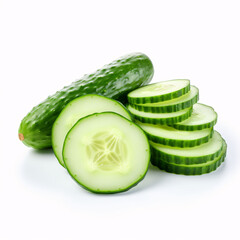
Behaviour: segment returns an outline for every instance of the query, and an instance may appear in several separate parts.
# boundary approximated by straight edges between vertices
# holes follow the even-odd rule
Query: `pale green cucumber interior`
[[[221,150],[223,145],[223,140],[220,134],[216,131],[214,131],[212,138],[207,142],[195,147],[190,147],[182,148],[166,146],[164,145],[151,142],[152,147],[156,148],[155,149],[170,155],[176,156],[189,157],[198,157],[210,155],[215,153]]]
[[[128,106],[128,110],[134,115],[146,118],[157,119],[162,119],[176,117],[183,115],[190,111],[192,108],[192,107],[181,110],[176,112],[166,113],[153,113],[141,111],[135,109],[129,105]]]
[[[194,140],[203,138],[210,135],[212,131],[212,129],[207,129],[192,131],[186,131],[178,130],[172,127],[164,125],[156,125],[144,123],[137,121],[136,123],[147,133],[153,136],[169,139],[182,140]]]
[[[60,114],[56,120],[53,126],[52,133],[52,146],[55,154],[60,164],[64,166],[62,155],[62,149],[65,138],[68,132],[72,127],[79,119],[91,114],[95,113],[100,112],[110,111],[115,112],[131,120],[131,118],[128,112],[120,103],[116,101],[102,96],[96,95],[85,95],[74,100],[67,105]]]
[[[189,80],[185,79],[177,79],[175,80],[164,81],[157,83],[151,84],[140,88],[133,91],[127,95],[131,98],[146,97],[158,96],[163,95],[177,91],[182,89],[188,86],[190,82]]]
[[[143,178],[147,170],[150,157],[150,153],[149,144],[146,136],[142,130],[136,125],[117,114],[111,113],[100,113],[91,115],[79,120],[69,132],[65,140],[63,152],[64,163],[67,169],[74,179],[83,186],[88,189],[95,192],[113,192],[122,191],[130,187],[135,184]]]
[[[194,86],[191,86],[190,89],[190,91],[182,96],[177,98],[166,101],[158,102],[154,103],[138,104],[137,105],[148,107],[156,107],[171,106],[183,103],[189,101],[197,96],[199,91],[197,90],[199,89]]]
[[[197,103],[193,105],[193,110],[191,116],[187,119],[179,123],[181,125],[187,125],[191,126],[204,124],[212,122],[216,120],[217,118],[217,114],[212,107],[203,104]]]

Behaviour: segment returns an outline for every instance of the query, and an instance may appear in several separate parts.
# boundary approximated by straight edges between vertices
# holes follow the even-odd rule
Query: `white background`
[[[237,0],[208,0],[196,1],[192,0],[140,1],[123,0],[119,1],[41,0],[23,0],[19,1],[5,0],[0,2],[0,134],[0,239],[5,240],[21,239],[28,240],[69,239],[122,239],[126,240],[155,239],[232,239],[240,239],[239,225],[240,217],[240,193],[239,118],[240,42],[239,30],[240,24],[240,8]],[[51,151],[37,152],[23,145],[18,139],[18,129],[21,119],[38,103],[64,86],[121,56],[136,51],[143,52],[151,58],[155,68],[154,82],[178,78],[189,78],[200,90],[200,102],[213,106],[218,113],[219,118],[215,129],[219,131],[228,143],[228,151],[226,161],[218,170],[210,174],[199,176],[185,176],[170,174],[151,167],[143,181],[130,191],[114,195],[98,195],[87,192],[75,183],[58,163]]]

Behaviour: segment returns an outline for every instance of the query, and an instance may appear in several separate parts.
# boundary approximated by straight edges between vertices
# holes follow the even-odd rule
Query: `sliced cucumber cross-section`
[[[190,87],[190,81],[187,79],[178,79],[174,80],[164,81],[158,83],[154,83],[137,89],[133,91],[128,94],[128,99],[129,103],[134,104],[147,103],[151,103],[169,100],[175,98],[179,97],[185,94],[189,91]]]
[[[199,96],[199,91],[197,87],[193,86],[191,86],[190,91],[182,96],[177,98],[166,101],[154,103],[138,104],[131,104],[132,107],[140,111],[156,113],[168,113],[178,111],[187,108],[191,107],[193,104],[197,103]]]
[[[178,130],[174,128],[164,125],[157,125],[142,123],[138,121],[136,123],[144,130],[150,140],[156,143],[159,143],[165,145],[184,148],[187,147],[192,147],[208,142],[212,136],[213,132],[212,128],[200,130],[192,131],[186,131]]]
[[[195,147],[185,148],[172,147],[159,144],[152,142],[151,143],[152,150],[152,154],[163,161],[170,163],[179,164],[184,164],[186,165],[191,164],[195,164],[204,163],[212,160],[216,157],[218,157],[222,150],[223,144],[223,139],[220,134],[216,131],[214,131],[212,138],[206,143],[200,145]]]
[[[227,148],[226,142],[223,139],[223,147],[219,155],[214,158],[213,160],[205,162],[205,163],[187,165],[181,164],[176,164],[167,162],[153,155],[151,159],[152,164],[156,166],[162,170],[164,170],[171,173],[187,175],[199,175],[209,173],[216,170],[222,163],[225,159]]]
[[[184,109],[180,111],[169,113],[151,113],[137,110],[132,107],[130,106],[132,105],[128,105],[127,107],[131,114],[132,114],[133,118],[139,121],[144,123],[159,124],[174,124],[174,123],[182,121],[190,117],[192,111],[192,107]]]
[[[63,149],[63,160],[68,171],[75,181],[85,188],[93,192],[100,193],[113,193],[127,190],[135,185],[144,178],[147,171],[150,159],[150,149],[148,140],[145,134],[141,128],[132,122],[123,117],[118,114],[111,112],[104,112],[90,115],[79,120],[71,129],[66,136]]]
[[[173,125],[174,128],[181,130],[186,130],[191,131],[200,130],[206,128],[210,128],[214,126],[216,124],[217,120],[217,114],[212,107],[203,104],[197,103],[193,105],[193,110],[191,116],[187,119],[181,122],[174,124]]]
[[[97,95],[90,94],[77,98],[69,103],[62,111],[54,123],[52,131],[52,146],[55,154],[60,164],[64,166],[62,155],[62,151],[64,140],[68,132],[75,123],[81,118],[91,114],[99,112],[112,111],[117,113],[131,120],[131,118],[128,112],[122,104],[115,100],[105,97]]]

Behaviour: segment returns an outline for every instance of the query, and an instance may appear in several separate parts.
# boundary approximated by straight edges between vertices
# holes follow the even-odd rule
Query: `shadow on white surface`
[[[52,149],[38,151],[36,150],[32,150],[24,157],[21,169],[21,176],[25,183],[26,184],[39,189],[53,193],[69,194],[76,192],[80,193],[80,196],[84,192],[91,195],[100,196],[106,196],[106,194],[94,194],[85,190],[75,182],[67,172],[58,162],[52,150]],[[161,174],[158,168],[155,167],[150,164],[149,169],[144,179],[135,186],[128,191],[116,194],[108,194],[108,196],[116,196],[129,195],[146,191],[157,186],[162,183],[165,177],[165,173]]]

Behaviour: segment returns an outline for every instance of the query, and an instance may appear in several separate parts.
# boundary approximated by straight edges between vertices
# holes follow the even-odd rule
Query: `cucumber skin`
[[[213,135],[213,129],[212,129],[209,135],[199,139],[191,140],[184,140],[170,139],[158,136],[153,135],[145,131],[146,134],[149,140],[155,143],[157,143],[169,146],[182,148],[189,147],[194,147],[202,144],[208,142]]]
[[[72,100],[80,96],[88,94],[96,94],[108,97],[125,103],[127,99],[127,94],[131,91],[150,82],[153,76],[154,70],[151,60],[144,54],[140,53],[131,53],[133,54],[126,55],[116,60],[93,73],[88,75],[84,75],[81,79],[74,82],[57,92],[35,107],[22,119],[19,129],[19,138],[24,135],[24,139],[21,137],[21,139],[25,145],[38,149],[44,149],[52,147],[51,139],[52,125],[64,107]]]
[[[130,111],[132,118],[139,121],[143,123],[156,124],[168,125],[170,126],[175,123],[181,122],[181,121],[185,120],[190,117],[192,112],[192,108],[189,108],[189,112],[188,110],[185,114],[171,118],[150,118],[139,116],[134,114],[128,109],[128,105],[127,104],[127,109]]]
[[[152,155],[151,159],[151,163],[155,166],[159,168],[161,170],[163,170],[170,173],[185,175],[200,175],[204,174],[209,173],[216,170],[224,161],[226,156],[227,148],[225,141],[224,142],[224,146],[222,152],[217,158],[218,158],[215,162],[211,164],[206,166],[192,167],[189,165],[186,167],[183,165],[174,164],[168,163],[160,159],[153,155]]]
[[[216,152],[212,154],[208,155],[197,156],[193,157],[189,156],[190,157],[183,156],[173,155],[159,150],[152,146],[151,142],[150,140],[151,151],[151,155],[155,157],[155,158],[170,164],[181,164],[185,165],[200,164],[205,163],[212,160],[217,157],[222,153],[223,149],[226,144],[225,140],[222,137],[222,143],[223,141],[222,147]]]
[[[132,97],[128,96],[128,102],[131,104],[138,104],[153,103],[165,101],[180,97],[185,94],[190,90],[190,82],[189,80],[189,84],[184,88],[180,90],[174,92],[159,96],[154,96],[142,97],[130,98]]]
[[[153,113],[169,113],[178,111],[182,110],[186,108],[192,107],[194,104],[198,102],[199,98],[199,94],[198,93],[195,97],[188,101],[176,104],[167,106],[152,106],[148,105],[148,106],[133,104],[130,103],[131,107],[135,108],[136,110],[141,111]]]

